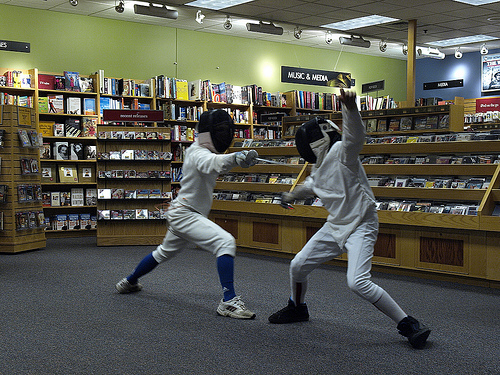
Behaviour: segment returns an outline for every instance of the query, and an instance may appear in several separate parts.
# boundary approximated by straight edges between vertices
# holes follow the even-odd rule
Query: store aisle
[[[325,265],[311,275],[307,300],[311,317],[309,322],[290,325],[270,325],[267,316],[284,305],[288,297],[288,260],[240,253],[236,259],[236,290],[258,317],[252,321],[241,321],[217,316],[215,311],[221,295],[213,256],[200,250],[186,251],[142,279],[143,291],[132,295],[118,295],[113,285],[131,270],[153,247],[95,247],[95,238],[48,240],[46,249],[18,254],[0,254],[0,375],[27,374],[262,374],[439,374],[482,375],[497,374],[500,367],[500,290],[378,273],[374,273],[374,280],[391,294],[405,310],[433,328],[426,350],[413,350],[397,332],[393,323],[365,301],[350,292],[345,283],[345,268]]]

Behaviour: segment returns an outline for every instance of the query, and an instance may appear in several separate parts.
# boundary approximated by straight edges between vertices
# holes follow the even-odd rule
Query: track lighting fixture
[[[275,26],[272,22],[268,23],[263,23],[265,22],[261,21],[257,24],[251,23],[247,23],[246,26],[248,31],[255,32],[277,35],[283,35],[283,28],[281,27]]]
[[[119,13],[123,13],[124,11],[124,7],[125,3],[124,0],[119,0],[118,4],[119,5],[115,5],[115,11]],[[115,3],[116,4],[116,0]]]
[[[484,42],[481,46],[480,50],[480,54],[483,55],[484,55],[488,54],[488,50],[485,43]]]
[[[230,16],[226,16],[226,19],[223,25],[224,29],[226,30],[230,30],[232,28],[232,24]]]
[[[178,10],[173,10],[167,9],[166,6],[160,6],[162,7],[155,6],[150,2],[149,6],[145,6],[137,4],[134,4],[134,13],[144,15],[162,18],[173,19],[178,19]]]
[[[302,30],[298,27],[297,26],[294,30],[294,36],[296,39],[300,39],[302,34]]]
[[[78,0],[69,0],[69,3],[73,6],[77,6],[78,4]]]
[[[387,48],[387,42],[383,40],[382,39],[379,43],[379,48],[381,52],[386,52]]]
[[[203,11],[199,10],[196,12],[195,21],[200,24],[204,23],[203,22],[203,18],[204,20],[205,16],[202,12]]]
[[[333,42],[333,39],[331,31],[327,31],[325,34],[325,43],[329,45]]]
[[[460,47],[458,47],[455,51],[455,58],[458,59],[462,58],[463,55],[460,49]]]
[[[406,43],[405,42],[402,46],[402,51],[403,55],[407,55],[408,53],[408,47]]]
[[[371,42],[367,40],[363,39],[363,37],[361,36],[357,36],[351,35],[351,37],[339,37],[339,40],[340,44],[344,45],[355,46],[365,48],[369,48],[371,44]]]

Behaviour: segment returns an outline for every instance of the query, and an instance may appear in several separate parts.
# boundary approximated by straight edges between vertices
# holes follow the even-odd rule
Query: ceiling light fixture
[[[69,0],[69,2],[71,5],[76,7],[78,4],[78,0]]]
[[[405,54],[405,57],[408,53],[408,47],[406,43],[405,42],[402,46],[402,52],[404,56]]]
[[[230,30],[232,28],[232,24],[230,16],[226,16],[226,19],[224,23],[223,24],[224,29],[226,30]]]
[[[283,35],[283,28],[281,27],[275,26],[272,22],[268,23],[263,23],[265,22],[261,21],[257,24],[251,23],[247,23],[246,26],[248,31],[253,32],[257,32],[276,35]]]
[[[381,52],[386,52],[387,48],[387,42],[383,40],[382,39],[379,43],[379,48]]]
[[[360,47],[365,48],[369,48],[371,44],[371,42],[362,38],[362,36],[357,36],[351,35],[351,37],[339,37],[339,40],[340,44],[344,45]]]
[[[119,5],[115,5],[115,8],[116,12],[121,13],[125,12],[124,11],[124,4],[125,6],[124,0],[120,0],[118,4]],[[116,4],[116,0],[115,3]]]
[[[219,10],[249,2],[254,0],[223,0],[225,1],[217,0],[196,0],[185,4],[184,5],[214,10]]]
[[[454,38],[436,41],[433,41],[432,44],[437,47],[443,47],[458,46],[466,44],[484,42],[492,40],[499,39],[498,38],[486,35],[478,34],[479,35],[474,35],[463,37]]]
[[[481,55],[485,55],[488,54],[488,48],[487,48],[485,43],[483,43],[480,48],[480,53]]]
[[[461,59],[463,55],[462,50],[461,52],[460,47],[458,47],[455,51],[455,58],[457,59]]]
[[[454,1],[463,3],[475,6],[478,6],[493,3],[500,1],[498,0],[454,0]]]
[[[322,27],[345,31],[350,30],[376,25],[391,22],[398,21],[398,19],[394,18],[376,15],[367,16],[333,23],[322,25],[320,26]]]
[[[297,26],[294,30],[294,36],[296,39],[300,39],[302,34],[302,30],[298,27]]]
[[[325,34],[325,43],[329,45],[333,42],[333,37],[331,31],[327,31]]]
[[[199,10],[196,12],[195,21],[200,24],[204,23],[203,22],[203,18],[204,20],[205,16],[202,12],[203,11]]]
[[[162,18],[174,19],[178,19],[178,10],[173,10],[167,9],[166,6],[160,6],[162,7],[155,6],[150,2],[149,6],[145,6],[136,4],[134,6],[134,13],[144,15]]]
[[[439,49],[431,47],[426,48],[424,47],[419,47],[418,49],[417,47],[417,52],[418,56],[427,57],[438,59],[442,59],[441,60],[445,58],[445,54],[443,52],[439,51]]]

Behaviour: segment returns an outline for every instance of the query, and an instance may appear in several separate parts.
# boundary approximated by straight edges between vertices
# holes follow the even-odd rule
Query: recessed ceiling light
[[[471,5],[477,6],[487,4],[498,2],[500,1],[500,0],[455,0],[453,1],[464,3]]]
[[[490,36],[484,35],[474,35],[472,36],[462,37],[443,40],[439,41],[435,41],[430,43],[434,46],[444,47],[474,43],[476,43],[493,40],[498,39],[498,38]]]
[[[394,18],[376,15],[367,16],[333,23],[323,25],[320,27],[330,28],[340,30],[350,30],[370,26],[391,22],[399,20]]]
[[[195,7],[199,7],[208,9],[217,10],[223,9],[234,6],[249,2],[254,0],[197,0],[184,4],[186,5]]]

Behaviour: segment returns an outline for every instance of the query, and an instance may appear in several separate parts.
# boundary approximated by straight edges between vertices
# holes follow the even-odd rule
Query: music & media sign
[[[297,68],[285,66],[281,66],[281,82],[289,83],[334,87],[351,88],[351,74],[349,73],[328,71],[321,70]]]

